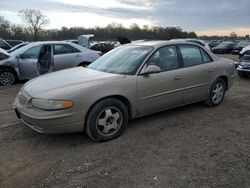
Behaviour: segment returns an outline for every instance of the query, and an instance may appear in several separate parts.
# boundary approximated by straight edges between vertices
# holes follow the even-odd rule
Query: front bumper
[[[66,133],[81,132],[84,130],[84,116],[82,112],[78,111],[74,111],[69,109],[65,110],[51,111],[45,111],[37,109],[33,107],[29,106],[28,102],[29,98],[27,101],[27,104],[21,104],[19,98],[19,96],[17,96],[13,105],[13,108],[18,118],[25,124],[34,130],[41,133],[56,134]]]
[[[243,72],[249,72],[250,74],[250,69],[239,68],[238,66],[237,70]]]
[[[232,54],[236,54],[236,55],[240,53],[241,50],[240,50],[234,49],[236,50],[232,50]]]

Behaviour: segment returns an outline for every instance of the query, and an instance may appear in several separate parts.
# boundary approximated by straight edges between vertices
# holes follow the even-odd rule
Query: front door
[[[21,54],[19,58],[18,59],[18,64],[20,76],[21,79],[31,79],[38,76],[38,72],[37,67],[38,58],[42,45],[37,45],[39,46],[34,46],[28,49],[25,53]]]
[[[146,75],[139,75],[137,79],[137,90],[138,106],[140,115],[144,115],[160,111],[174,107],[179,106],[181,103],[183,98],[183,94],[182,90],[183,86],[182,73],[179,67],[179,62],[176,47],[174,46],[167,46],[157,50],[150,58],[145,66],[151,65],[155,65],[161,68],[162,72],[154,74]]]

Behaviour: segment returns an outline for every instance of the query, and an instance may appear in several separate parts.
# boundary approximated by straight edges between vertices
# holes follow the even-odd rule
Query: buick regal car
[[[122,134],[128,124],[128,120],[139,117],[192,103],[202,101],[211,106],[217,106],[221,104],[224,98],[225,94],[231,87],[236,73],[233,61],[223,58],[219,58],[208,50],[196,44],[181,41],[177,42],[169,41],[149,41],[147,42],[135,43],[128,44],[117,48],[109,52],[88,66],[69,69],[48,74],[34,79],[28,82],[22,87],[17,96],[13,105],[17,115],[27,126],[41,133],[57,133],[86,132],[93,140],[98,142],[110,140],[115,138]]]
[[[91,63],[97,59],[102,55],[101,52],[94,51],[72,43],[66,42],[46,41],[44,42],[33,42],[26,45],[8,54],[5,58],[0,60],[0,85],[10,85],[14,84],[18,80],[28,80],[36,77],[42,74],[53,71],[79,66],[85,66]]]

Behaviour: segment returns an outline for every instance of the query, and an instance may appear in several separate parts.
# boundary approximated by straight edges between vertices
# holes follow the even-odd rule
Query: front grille
[[[21,92],[19,95],[19,100],[20,104],[24,105],[25,103],[26,105],[27,99]]]

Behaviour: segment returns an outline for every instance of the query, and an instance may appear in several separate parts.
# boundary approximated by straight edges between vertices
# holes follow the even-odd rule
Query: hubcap
[[[12,85],[14,83],[15,79],[14,75],[10,72],[2,72],[4,73],[0,74],[0,83],[5,86],[10,85]]]
[[[100,112],[97,118],[96,125],[98,132],[102,135],[106,136],[110,136],[114,134],[119,130],[121,126],[123,121],[123,117],[121,112],[118,108],[114,107],[109,107]]]
[[[222,83],[217,83],[214,87],[212,93],[212,101],[216,104],[218,104],[222,99],[224,92],[224,87]]]

